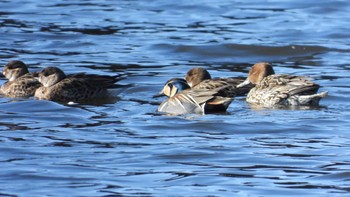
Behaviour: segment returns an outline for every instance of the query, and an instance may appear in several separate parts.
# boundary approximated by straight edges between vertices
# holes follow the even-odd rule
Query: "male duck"
[[[216,78],[212,79],[211,76],[207,70],[203,68],[199,67],[195,67],[195,68],[190,69],[187,73],[185,78],[187,82],[191,87],[193,89],[200,89],[209,90],[214,89],[225,86],[226,88],[220,92],[220,96],[229,97],[241,96],[246,95],[253,86],[247,86],[237,87],[237,85],[243,82],[245,78]]]
[[[159,112],[163,112],[171,114],[189,114],[191,113],[204,114],[212,112],[225,112],[229,105],[233,100],[233,98],[218,96],[218,92],[223,88],[221,87],[214,89],[208,90],[190,89],[190,88],[184,79],[178,78],[173,78],[166,82],[165,86],[161,92],[170,98],[161,103],[158,109]]]
[[[36,73],[29,73],[26,64],[21,61],[17,60],[13,60],[6,64],[2,72],[2,74],[9,80],[1,86],[1,93],[8,97],[27,97],[34,96],[35,90],[41,86],[40,82],[35,78]]]
[[[242,87],[248,84],[253,84],[256,86],[251,89],[247,96],[246,101],[250,103],[257,104],[265,106],[284,105],[290,105],[294,106],[305,105],[318,105],[320,99],[327,96],[328,92],[317,93],[320,86],[311,81],[307,78],[302,76],[296,76],[284,74],[275,74],[271,64],[264,62],[253,65],[246,80],[242,83],[237,86]]]
[[[102,97],[107,95],[107,89],[113,87],[115,82],[119,80],[117,76],[113,76],[90,74],[81,73],[75,74],[67,75],[60,69],[56,67],[47,67],[42,70],[39,74],[39,81],[43,86],[37,89],[35,93],[35,97],[42,100],[65,101],[78,101],[78,100]]]

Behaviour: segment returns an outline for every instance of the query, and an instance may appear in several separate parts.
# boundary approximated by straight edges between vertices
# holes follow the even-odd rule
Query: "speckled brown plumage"
[[[274,74],[271,64],[262,62],[264,63],[258,63],[253,66],[246,81],[241,84],[253,83],[253,84],[257,85],[248,93],[246,101],[250,103],[264,105],[264,106],[285,105],[291,105],[295,106],[302,105],[318,105],[320,99],[327,96],[327,92],[317,93],[320,86],[312,81],[306,77],[284,74]]]
[[[34,94],[37,88],[41,87],[41,86],[40,82],[36,79],[37,73],[28,73],[28,71],[27,67],[22,61],[14,60],[15,61],[11,61],[7,64],[5,66],[2,73],[9,80],[1,86],[1,93],[6,96],[9,97],[27,97],[34,96]]]

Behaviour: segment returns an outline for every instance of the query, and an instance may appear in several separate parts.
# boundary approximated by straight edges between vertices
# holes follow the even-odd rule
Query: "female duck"
[[[237,87],[237,85],[243,82],[245,78],[216,78],[212,79],[211,76],[207,70],[203,68],[197,67],[196,67],[189,70],[185,78],[187,82],[193,90],[194,89],[199,89],[208,90],[215,89],[221,87],[226,87],[225,90],[220,92],[220,95],[225,97],[229,97],[242,96],[247,94],[252,87],[253,86],[249,86]]]
[[[39,81],[43,86],[37,89],[35,93],[35,97],[39,99],[45,100],[62,101],[76,101],[85,99],[101,97],[107,95],[107,89],[113,87],[115,82],[119,80],[114,76],[100,75],[79,73],[77,74],[67,75],[60,69],[56,67],[48,67],[39,72]]]
[[[218,96],[218,92],[223,88],[218,88],[205,91],[197,89],[190,89],[190,88],[184,79],[176,78],[168,80],[161,92],[169,98],[160,104],[158,111],[173,114],[187,114],[192,113],[203,114],[213,112],[223,112],[227,109],[233,98]]]
[[[27,97],[34,96],[35,90],[41,86],[41,85],[39,81],[35,78],[36,73],[29,73],[28,70],[27,66],[22,61],[14,60],[15,61],[11,61],[7,64],[5,66],[2,73],[8,80],[8,81],[4,83],[1,87],[1,91],[0,92],[6,96],[11,97]]]
[[[263,62],[255,64],[251,69],[248,78],[242,83],[237,86],[242,87],[248,84],[253,84],[256,86],[251,89],[247,96],[246,102],[267,106],[282,105],[291,105],[295,106],[302,105],[318,105],[320,99],[327,96],[327,92],[317,93],[320,86],[306,78],[307,77],[289,75],[285,74],[275,74],[271,64]]]

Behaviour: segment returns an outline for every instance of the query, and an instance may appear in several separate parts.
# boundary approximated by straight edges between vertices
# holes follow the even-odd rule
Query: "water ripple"
[[[104,0],[93,2],[80,0],[66,1],[0,1],[0,57],[2,66],[12,59],[20,59],[28,64],[30,71],[38,71],[47,66],[58,66],[68,73],[84,72],[98,74],[122,74],[126,77],[118,83],[118,88],[112,91],[112,98],[71,105],[33,99],[14,99],[0,96],[0,164],[0,196],[60,196],[65,193],[75,196],[286,196],[294,195],[307,196],[343,196],[349,193],[349,108],[349,30],[348,21],[349,3],[343,0],[314,2],[300,1],[287,2],[273,1],[266,3],[251,1],[201,0],[197,2],[189,1],[110,1]],[[246,77],[251,65],[259,61],[272,62],[276,73],[287,73],[312,77],[321,86],[320,91],[329,90],[329,97],[322,100],[320,107],[274,108],[264,108],[247,104],[243,98],[236,98],[225,114],[169,116],[155,111],[164,98],[153,98],[161,89],[165,81],[173,77],[184,77],[189,68],[198,66],[207,68],[213,77]],[[7,80],[0,78],[1,85]]]

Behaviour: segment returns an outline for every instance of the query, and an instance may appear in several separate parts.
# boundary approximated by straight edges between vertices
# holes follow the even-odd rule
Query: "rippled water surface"
[[[38,71],[47,66],[58,66],[68,73],[83,72],[108,75],[125,74],[126,78],[119,82],[121,87],[113,91],[114,99],[74,105],[29,99],[15,99],[0,97],[0,196],[240,196],[348,196],[350,191],[350,114],[349,110],[350,82],[350,26],[350,2],[345,0],[326,1],[240,0],[153,1],[140,0],[100,1],[80,0],[66,1],[0,0],[0,62],[2,66],[11,60],[18,59],[27,63],[32,71]],[[258,109],[248,105],[243,98],[236,98],[225,114],[169,116],[155,112],[163,98],[152,99],[153,95],[159,92],[166,80],[173,77],[183,77],[189,68],[196,66],[206,67],[214,77],[246,76],[251,65],[259,60],[273,63],[276,72],[310,76],[322,86],[320,90],[329,90],[329,97],[322,100],[320,107],[309,109]],[[1,77],[0,84],[6,81]]]

